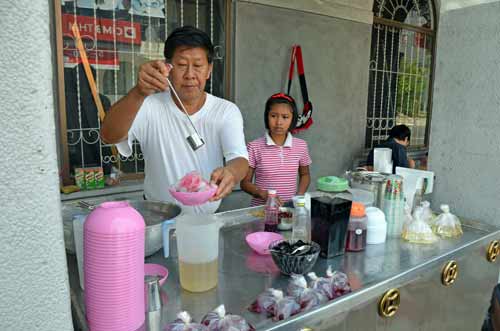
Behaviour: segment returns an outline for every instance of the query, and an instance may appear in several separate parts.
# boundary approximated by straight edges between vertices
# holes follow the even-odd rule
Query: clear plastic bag
[[[431,244],[439,240],[433,232],[431,228],[423,219],[423,208],[420,206],[416,208],[412,216],[408,206],[406,204],[405,211],[405,222],[403,226],[402,238],[408,241],[413,243],[424,244]]]
[[[336,298],[343,295],[348,293],[351,292],[351,289],[348,278],[346,274],[339,271],[332,271],[332,269],[330,265],[327,269],[326,274],[327,274],[327,278],[331,279],[332,286],[334,298]]]
[[[281,290],[270,288],[264,292],[259,295],[249,308],[249,310],[253,312],[260,313],[267,312],[268,317],[272,317],[276,321],[285,319],[293,315],[297,314],[300,310],[300,305],[296,302],[294,298],[289,296],[285,296]]]
[[[292,278],[289,283],[287,290],[288,295],[294,297],[301,307],[301,311],[306,311],[311,309],[327,301],[327,297],[318,291],[308,287],[306,279],[301,275],[292,275]]]
[[[181,192],[200,192],[208,190],[212,187],[210,183],[206,180],[196,171],[193,171],[188,173],[184,176],[176,183],[175,187],[176,191]]]
[[[335,298],[333,288],[331,281],[331,279],[324,277],[318,277],[315,272],[311,272],[306,275],[311,279],[311,282],[310,287],[314,289],[325,296],[329,300],[331,300]]]
[[[273,307],[273,320],[277,321],[284,320],[300,312],[300,305],[296,302],[294,298],[290,296],[284,296],[282,291],[276,289],[274,294],[276,301]]]
[[[430,206],[430,202],[428,201],[422,201],[421,205],[422,209],[422,219],[434,230],[436,216],[435,215],[432,211],[431,207]]]
[[[257,299],[249,306],[249,311],[257,313],[261,313],[266,312],[270,317],[273,313],[273,308],[277,300],[275,292],[276,290],[272,288],[269,288],[262,293],[258,295]]]
[[[325,296],[330,300],[334,299],[347,293],[351,292],[351,287],[350,287],[347,275],[341,272],[337,271],[333,271],[330,265],[326,272],[327,277],[319,277],[313,272],[309,273],[308,276],[311,280],[311,288],[316,290]]]
[[[204,325],[198,323],[192,322],[191,316],[185,310],[177,315],[177,319],[165,326],[164,331],[209,331],[208,327]]]
[[[460,237],[463,233],[460,220],[455,215],[451,213],[448,205],[444,204],[440,206],[443,213],[438,216],[435,223],[435,231],[439,236],[444,237],[452,238],[453,237]]]
[[[227,314],[226,313],[224,305],[221,305],[209,313],[202,319],[201,324],[207,326],[209,331],[254,331],[255,329],[242,317],[237,315]]]

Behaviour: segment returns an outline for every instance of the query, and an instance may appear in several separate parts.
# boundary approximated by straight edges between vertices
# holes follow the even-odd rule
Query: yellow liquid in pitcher
[[[193,292],[202,292],[207,291],[217,286],[218,276],[218,259],[205,263],[201,263],[195,264],[183,262],[182,260],[179,260],[179,265],[180,281],[182,288],[188,291]]]

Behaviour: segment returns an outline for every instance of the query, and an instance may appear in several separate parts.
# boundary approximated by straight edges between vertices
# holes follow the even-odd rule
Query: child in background
[[[305,193],[310,183],[309,165],[311,164],[307,143],[301,139],[293,137],[290,131],[294,129],[298,118],[298,112],[295,102],[292,97],[282,93],[278,93],[271,96],[266,102],[264,116],[265,126],[267,130],[264,136],[247,144],[249,156],[249,169],[247,174],[240,185],[243,190],[253,196],[251,206],[266,204],[268,190],[272,189],[277,190],[277,195],[280,201],[284,202],[289,200],[295,195],[301,195]],[[297,189],[297,174],[299,178],[299,183]],[[251,181],[255,174],[255,182]]]

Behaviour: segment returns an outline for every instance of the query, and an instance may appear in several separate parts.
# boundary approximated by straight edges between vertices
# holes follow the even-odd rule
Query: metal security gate
[[[139,144],[134,142],[134,153],[127,158],[112,153],[110,145],[106,145],[100,138],[100,124],[96,107],[91,95],[90,89],[71,30],[72,24],[77,21],[87,55],[105,111],[115,102],[127,93],[136,83],[138,69],[141,64],[150,60],[163,59],[163,50],[166,37],[175,28],[185,25],[196,26],[209,34],[214,44],[215,51],[213,72],[206,88],[208,92],[218,96],[224,96],[225,89],[226,9],[226,0],[61,0],[55,2],[58,48],[59,85],[64,97],[59,99],[60,117],[60,132],[62,163],[62,176],[66,183],[76,167],[103,167],[108,174],[112,166],[117,168],[133,177],[144,172],[144,160]]]
[[[374,18],[369,69],[369,87],[365,147],[370,148],[385,140],[390,129],[397,124],[406,124],[412,130],[411,147],[423,147],[427,146],[428,130],[428,124],[430,117],[430,95],[431,95],[434,54],[435,32],[434,7],[431,1],[425,0],[374,0]]]

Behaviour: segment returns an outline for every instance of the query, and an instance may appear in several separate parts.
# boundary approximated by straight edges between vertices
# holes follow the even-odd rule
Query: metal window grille
[[[56,2],[56,10],[60,18],[59,33],[62,39],[62,50],[58,56],[62,56],[64,65],[64,78],[59,85],[64,86],[65,104],[65,113],[61,114],[60,129],[62,153],[67,155],[63,159],[62,169],[70,169],[71,174],[76,167],[102,167],[107,174],[113,165],[127,174],[141,174],[144,170],[144,161],[139,142],[134,142],[133,154],[127,158],[112,154],[111,147],[100,140],[100,124],[97,111],[75,42],[71,32],[71,23],[77,22],[103,105],[106,111],[135,85],[139,66],[145,62],[157,59],[164,59],[163,52],[164,42],[169,32],[182,25],[193,25],[205,31],[210,35],[215,47],[214,66],[211,78],[206,87],[207,91],[218,96],[224,96],[225,78],[225,67],[224,54],[226,38],[225,32],[226,0],[61,0]],[[70,173],[63,170],[63,177],[69,177]]]
[[[411,147],[426,147],[428,139],[428,125],[430,118],[430,105],[433,74],[435,31],[434,4],[428,0],[375,0],[373,9],[374,13],[374,21],[372,31],[371,51],[369,67],[369,87],[365,147],[370,149],[386,139],[391,128],[399,124],[405,124],[412,130]]]

